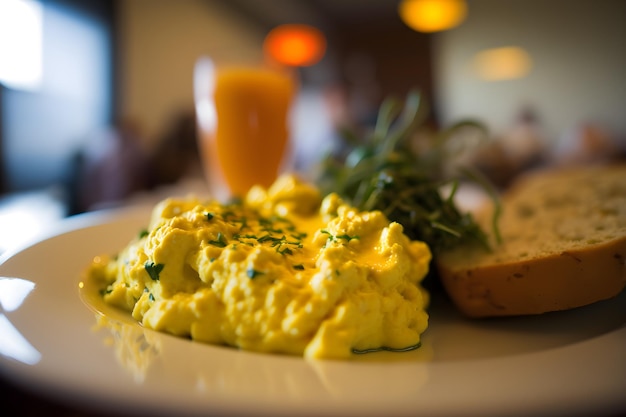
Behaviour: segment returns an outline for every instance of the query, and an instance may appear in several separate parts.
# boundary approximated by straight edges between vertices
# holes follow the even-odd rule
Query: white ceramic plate
[[[444,297],[434,297],[430,323],[420,350],[406,353],[385,352],[363,355],[351,361],[307,361],[301,358],[245,352],[223,347],[206,345],[143,329],[128,317],[80,295],[81,272],[95,255],[118,252],[148,221],[147,209],[95,212],[67,219],[53,235],[3,257],[0,267],[0,302],[0,372],[14,381],[66,401],[114,411],[138,411],[151,415],[286,415],[345,416],[461,415],[499,416],[516,415],[602,415],[626,410],[626,292],[614,299],[575,310],[533,317],[472,321],[460,317]],[[104,310],[104,318],[95,313],[93,307]]]

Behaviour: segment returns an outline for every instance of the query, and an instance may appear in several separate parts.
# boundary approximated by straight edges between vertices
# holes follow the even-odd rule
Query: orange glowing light
[[[404,22],[408,26],[417,31],[426,33],[447,30],[457,26],[464,20],[467,14],[467,5],[465,0],[403,0],[399,5],[398,11],[401,18]]]
[[[264,52],[271,58],[281,64],[291,66],[310,66],[315,64],[321,60],[325,53],[326,49],[326,40],[324,34],[319,30],[311,26],[300,24],[289,24],[277,26],[269,32],[264,41]]]

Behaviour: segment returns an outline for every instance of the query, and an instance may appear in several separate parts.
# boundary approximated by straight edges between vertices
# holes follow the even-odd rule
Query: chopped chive
[[[209,241],[208,243],[214,246],[220,247],[223,248],[227,246],[227,242],[225,237],[224,236],[221,232],[218,232],[217,238],[218,239]]]
[[[278,238],[274,237],[269,234],[267,234],[257,239],[259,243],[262,243],[268,241],[276,242],[280,241],[280,238]]]
[[[247,276],[252,279],[256,278],[258,276],[264,274],[261,272],[256,270],[251,267],[247,269]]]
[[[143,265],[148,274],[152,280],[157,281],[159,280],[159,276],[165,265],[161,264],[155,264],[154,262],[150,261],[145,261],[147,262]]]
[[[276,250],[279,253],[285,255],[285,254],[290,255],[294,254],[293,253],[291,249],[287,247],[283,248],[282,249],[282,245],[279,245]]]
[[[348,241],[348,242],[354,239],[359,239],[359,235],[351,236],[347,235],[349,234],[336,235],[336,236],[324,229],[320,230],[320,232],[324,234],[328,235],[328,240],[332,242],[339,240],[339,239]]]
[[[103,296],[111,293],[112,292],[112,288],[108,287],[109,288],[102,289],[99,291],[101,296]]]

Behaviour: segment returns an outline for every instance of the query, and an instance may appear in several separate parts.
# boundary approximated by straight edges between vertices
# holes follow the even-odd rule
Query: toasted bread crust
[[[617,204],[617,213],[611,213],[618,228],[607,235],[606,230],[602,232],[601,239],[594,239],[592,223],[589,227],[589,235],[581,242],[566,241],[558,235],[548,235],[555,242],[534,241],[528,237],[533,233],[524,234],[523,243],[529,246],[550,246],[550,250],[530,251],[531,255],[518,256],[507,248],[506,238],[513,240],[511,230],[520,235],[520,223],[525,220],[505,218],[502,227],[505,241],[502,248],[496,248],[493,253],[487,253],[478,248],[463,248],[440,255],[436,261],[438,270],[443,286],[458,309],[468,317],[527,315],[569,309],[586,305],[618,295],[626,286],[626,228],[626,192],[617,197],[613,204]],[[511,190],[511,194],[503,197],[504,210],[509,205],[532,196],[538,183],[545,187],[556,187],[568,176],[558,172],[526,178]],[[626,166],[595,169],[593,181],[604,181],[603,176],[613,183],[623,180],[625,184],[612,189],[626,190]],[[586,221],[568,211],[563,211],[563,223]],[[541,227],[545,222],[528,220],[528,228]],[[576,171],[571,178],[578,176],[588,178],[587,174]],[[575,182],[568,185],[574,193],[578,191]],[[555,216],[555,213],[541,213],[536,216]],[[520,241],[510,245],[519,251]],[[543,240],[547,237],[545,233],[540,235]]]
[[[502,264],[480,266],[470,269],[454,270],[442,265],[438,266],[443,285],[452,300],[462,313],[469,317],[478,317],[526,315],[569,309],[586,305],[618,295],[626,286],[626,237],[605,244],[595,245],[583,250],[567,251],[544,257]]]

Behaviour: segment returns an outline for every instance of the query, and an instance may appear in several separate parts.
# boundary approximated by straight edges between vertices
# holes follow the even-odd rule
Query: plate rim
[[[137,222],[142,218],[148,222],[150,213],[149,207],[143,206],[105,209],[72,216],[63,220],[55,227],[46,233],[7,251],[0,255],[0,276],[6,263],[38,245],[50,240],[73,232],[91,227],[122,221],[123,219],[136,216]],[[44,379],[32,380],[33,375],[28,375],[28,373],[14,372],[17,368],[12,366],[4,367],[8,360],[0,354],[0,373],[22,386],[28,385],[28,381],[37,383],[38,389],[45,397],[45,388],[50,388],[49,384],[45,383]],[[626,322],[623,326],[605,334],[600,335],[592,340],[584,340],[573,345],[556,348],[548,356],[558,354],[557,350],[570,349],[585,350],[585,346],[599,344],[602,340],[626,342]],[[508,358],[489,358],[482,360],[473,359],[469,361],[475,364],[499,362],[512,359]],[[70,387],[62,384],[56,387],[56,392],[64,391],[67,396],[71,396]],[[452,365],[444,363],[425,364],[430,369],[444,368]],[[237,407],[229,410],[227,406],[222,412],[233,411],[237,413],[244,411],[253,411],[246,407]],[[626,412],[626,400],[615,400],[613,405],[622,407]],[[535,352],[521,355],[529,357],[534,355],[538,357],[544,356],[547,352]],[[623,367],[624,373],[623,381],[626,381],[626,359],[617,365]],[[274,415],[277,409],[270,410],[256,410],[260,412],[269,411]],[[349,410],[341,408],[341,415],[346,415]],[[89,396],[89,403],[102,398],[96,398]],[[327,409],[328,415],[333,415],[332,409]],[[524,358],[513,359],[524,362]],[[86,405],[83,400],[78,402],[82,405]],[[504,409],[498,409],[499,416]],[[430,410],[434,416],[437,410]],[[190,410],[191,414],[195,414],[196,410]],[[443,415],[452,410],[447,409]],[[316,411],[315,415],[323,415]],[[112,405],[112,411],[117,408]],[[87,394],[88,389],[82,393]],[[596,407],[601,405],[595,403]],[[66,393],[63,389],[68,389]]]

